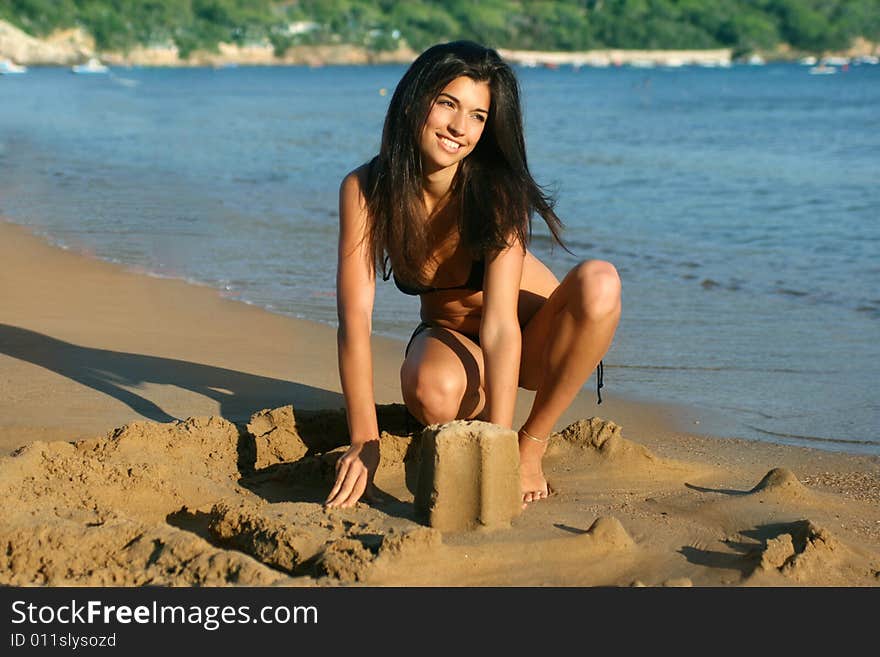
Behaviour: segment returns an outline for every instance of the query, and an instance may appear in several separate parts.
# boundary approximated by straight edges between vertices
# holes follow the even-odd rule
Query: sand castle
[[[240,425],[215,416],[163,423],[135,421],[102,437],[74,442],[32,442],[0,460],[0,491],[8,505],[0,526],[0,583],[10,585],[248,585],[317,586],[338,584],[551,585],[663,586],[816,584],[877,585],[880,560],[877,550],[828,528],[829,510],[845,508],[838,498],[806,488],[789,469],[773,469],[755,486],[738,490],[703,487],[688,482],[706,478],[707,470],[655,456],[646,448],[624,438],[619,425],[596,418],[579,420],[553,436],[547,473],[560,492],[521,511],[516,433],[487,423],[459,421],[406,433],[393,425],[402,415],[401,405],[380,406],[379,414],[397,433],[382,433],[383,460],[375,479],[381,499],[349,509],[325,509],[321,503],[334,478],[334,463],[346,449],[337,445],[344,436],[344,411],[297,412],[290,406],[266,409]]]

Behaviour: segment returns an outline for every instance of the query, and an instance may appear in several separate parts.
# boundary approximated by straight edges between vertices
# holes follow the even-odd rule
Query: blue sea
[[[624,314],[606,363],[607,394],[690,405],[722,418],[726,436],[880,455],[880,67],[865,65],[818,77],[796,63],[719,68],[517,69],[523,93],[529,163],[538,181],[555,191],[571,254],[551,245],[546,228],[537,222],[532,249],[561,277],[582,258],[603,258],[616,264],[624,282]],[[158,275],[200,282],[277,313],[335,324],[334,281],[338,183],[345,174],[377,152],[385,109],[404,65],[364,67],[179,69],[113,68],[109,75],[72,75],[65,69],[33,68],[25,75],[0,77],[0,216],[28,226],[57,244]],[[418,320],[418,302],[380,281],[373,324],[376,332],[405,340]]]

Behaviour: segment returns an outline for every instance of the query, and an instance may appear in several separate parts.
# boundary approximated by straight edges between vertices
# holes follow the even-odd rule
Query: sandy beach
[[[398,374],[404,343],[374,337],[374,380],[380,415],[382,461],[376,480],[381,498],[348,510],[326,510],[322,507],[346,433],[333,327],[284,317],[226,298],[211,288],[151,276],[52,246],[21,226],[0,222],[0,487],[7,504],[0,525],[0,585],[315,586],[878,586],[880,577],[880,458],[691,434],[686,430],[701,418],[697,410],[619,399],[613,392],[613,368],[606,372],[605,402],[597,407],[594,392],[584,392],[559,422],[544,465],[555,494],[515,516],[509,527],[442,532],[423,523],[413,505],[421,430],[408,421],[400,402]],[[521,393],[516,419],[524,418],[531,395]]]

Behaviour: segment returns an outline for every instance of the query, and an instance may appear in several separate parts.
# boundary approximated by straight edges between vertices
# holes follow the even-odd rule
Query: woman
[[[562,224],[527,168],[518,85],[514,73],[495,51],[468,41],[434,45],[415,60],[399,83],[388,108],[379,156],[347,175],[341,185],[337,283],[339,372],[347,408],[351,446],[337,463],[337,479],[325,503],[329,507],[352,507],[370,489],[379,461],[379,436],[372,385],[371,322],[377,270],[394,280],[403,293],[420,295],[422,320],[410,339],[400,374],[403,400],[414,417],[426,425],[460,419],[480,419],[512,429],[517,386],[537,391],[530,414],[519,430],[520,474],[524,504],[547,497],[550,491],[542,470],[542,458],[553,427],[610,346],[620,316],[620,282],[615,268],[607,262],[587,261],[576,266],[561,282],[528,250],[532,214],[539,213],[558,242]]]

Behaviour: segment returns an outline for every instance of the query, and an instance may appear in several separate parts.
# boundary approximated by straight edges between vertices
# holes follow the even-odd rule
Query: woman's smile
[[[451,153],[457,153],[462,146],[463,145],[447,137],[440,135],[438,135],[439,140],[442,147],[446,150]]]

